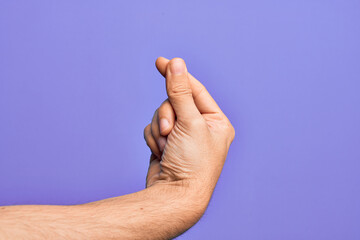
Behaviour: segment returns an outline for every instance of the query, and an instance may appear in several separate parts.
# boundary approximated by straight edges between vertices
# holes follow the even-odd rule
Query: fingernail
[[[160,121],[160,129],[161,133],[162,133],[168,129],[169,125],[169,121],[165,118],[161,118]]]
[[[166,138],[164,137],[159,137],[158,142],[158,144],[160,152],[163,152],[164,149],[166,144]]]
[[[183,60],[181,59],[176,58],[171,61],[170,68],[170,72],[175,75],[179,75],[185,72],[185,65]]]

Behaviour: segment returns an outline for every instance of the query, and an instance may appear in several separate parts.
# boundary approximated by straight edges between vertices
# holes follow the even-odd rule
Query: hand
[[[167,98],[155,112],[152,119],[151,123],[145,127],[144,132],[144,137],[149,147],[154,155],[152,158],[162,159],[161,157],[167,141],[167,136],[173,128],[175,121],[175,113],[168,99]]]
[[[235,132],[230,122],[207,91],[204,86],[187,72],[186,66],[183,60],[179,58],[175,58],[170,61],[161,57],[156,60],[156,65],[161,74],[166,77],[166,88],[169,99],[164,101],[158,110],[155,111],[152,123],[147,126],[144,131],[145,139],[152,152],[147,179],[147,188],[158,183],[170,182],[188,186],[197,190],[206,189],[210,189],[210,196],[215,186],[221,172],[230,145],[234,138]]]

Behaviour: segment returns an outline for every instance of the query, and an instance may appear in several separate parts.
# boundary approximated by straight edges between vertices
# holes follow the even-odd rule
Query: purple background
[[[360,1],[333,0],[219,1],[48,1],[11,1],[1,0],[0,8],[0,205],[25,204],[77,204],[125,194],[143,189],[148,164],[149,152],[143,139],[143,128],[150,122],[153,112],[166,97],[164,81],[153,66],[157,56],[174,57],[179,56],[186,60],[190,72],[203,82],[233,123],[237,134],[209,208],[201,222],[178,239],[360,239]]]

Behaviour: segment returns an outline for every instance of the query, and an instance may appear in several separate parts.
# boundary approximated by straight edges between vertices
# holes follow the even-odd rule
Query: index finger
[[[188,74],[189,77],[193,98],[196,106],[201,114],[207,114],[222,113],[221,109],[219,107],[215,101],[209,93],[205,87],[205,86],[189,73]],[[169,60],[163,57],[159,57],[156,61],[156,66],[159,72],[165,77],[166,77],[166,68],[169,61]]]

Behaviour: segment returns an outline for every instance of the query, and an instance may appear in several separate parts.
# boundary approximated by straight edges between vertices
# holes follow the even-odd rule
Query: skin
[[[146,189],[127,195],[79,205],[65,206],[35,205],[13,206],[0,207],[0,239],[171,239],[181,234],[194,225],[201,217],[205,211],[221,172],[229,147],[235,136],[235,132],[230,122],[202,84],[187,72],[185,62],[179,58],[169,60],[161,57],[156,60],[156,66],[159,71],[166,79],[166,89],[168,97],[155,112],[152,121],[144,130],[144,138],[152,152],[146,182]]]

